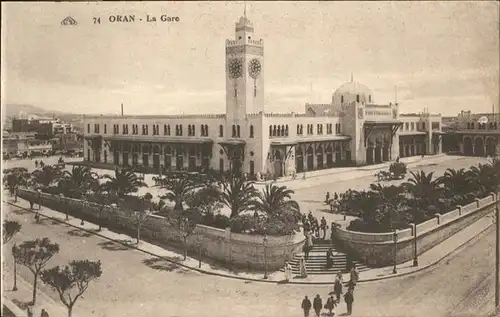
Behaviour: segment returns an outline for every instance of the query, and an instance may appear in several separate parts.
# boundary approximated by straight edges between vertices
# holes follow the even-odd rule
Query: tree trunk
[[[34,277],[33,289],[32,296],[32,305],[35,305],[36,301],[36,297],[37,285],[38,274],[35,274]]]
[[[102,219],[102,207],[99,212],[99,216],[98,223],[99,221],[98,225],[99,227],[98,226],[98,231],[101,231],[102,227],[102,223],[101,225]]]
[[[187,258],[187,238],[186,236],[182,238],[184,238],[184,262]]]
[[[68,307],[68,317],[71,317],[72,315],[72,306]]]

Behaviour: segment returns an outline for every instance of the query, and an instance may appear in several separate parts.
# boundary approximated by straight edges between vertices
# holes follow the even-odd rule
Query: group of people
[[[323,233],[322,238],[324,240],[326,236],[326,231],[328,228],[326,220],[323,215],[323,217],[318,222],[318,218],[314,217],[311,211],[309,211],[308,215],[303,214],[301,219],[303,224],[304,234],[310,233],[314,235],[316,239],[320,237],[320,229]]]
[[[33,316],[33,311],[31,307],[32,306],[28,306],[27,315],[29,317],[33,317],[34,315]],[[49,316],[48,312],[44,309],[42,309],[41,312],[40,317],[49,317]]]
[[[330,316],[334,316],[333,310],[340,305],[342,293],[347,309],[347,315],[351,315],[354,301],[354,289],[359,278],[359,273],[354,265],[350,271],[350,279],[347,285],[347,292],[343,295],[343,280],[341,272],[337,273],[334,284],[333,291],[329,293],[326,303],[323,306],[323,302],[319,294],[317,294],[312,303],[307,295],[303,300],[301,306],[304,313],[304,317],[309,317],[310,310],[313,308],[316,317],[319,317],[322,309],[327,309]]]

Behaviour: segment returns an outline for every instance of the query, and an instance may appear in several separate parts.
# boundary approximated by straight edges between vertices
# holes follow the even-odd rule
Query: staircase
[[[347,258],[346,254],[337,250],[332,242],[328,240],[316,239],[312,249],[309,254],[308,260],[306,262],[306,269],[308,274],[311,275],[335,274],[339,271],[346,272]],[[299,274],[299,258],[305,254],[302,252],[294,256],[294,257],[290,262],[293,274]],[[326,266],[326,253],[330,247],[333,249],[333,266],[327,270]],[[359,272],[365,271],[369,269],[366,265],[357,261],[353,260],[353,262],[356,266]],[[280,271],[284,271],[283,267]]]

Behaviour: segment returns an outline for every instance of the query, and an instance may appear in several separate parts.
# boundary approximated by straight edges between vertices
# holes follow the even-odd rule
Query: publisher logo
[[[61,25],[65,26],[72,25],[78,25],[77,21],[73,18],[70,16],[67,17],[63,20],[61,21]]]

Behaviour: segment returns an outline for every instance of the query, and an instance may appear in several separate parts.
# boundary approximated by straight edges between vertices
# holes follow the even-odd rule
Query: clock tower
[[[263,40],[254,38],[254,32],[253,25],[244,15],[235,25],[235,40],[226,40],[226,113],[228,126],[235,124],[242,124],[247,114],[252,113],[257,113],[264,110],[263,53]]]

